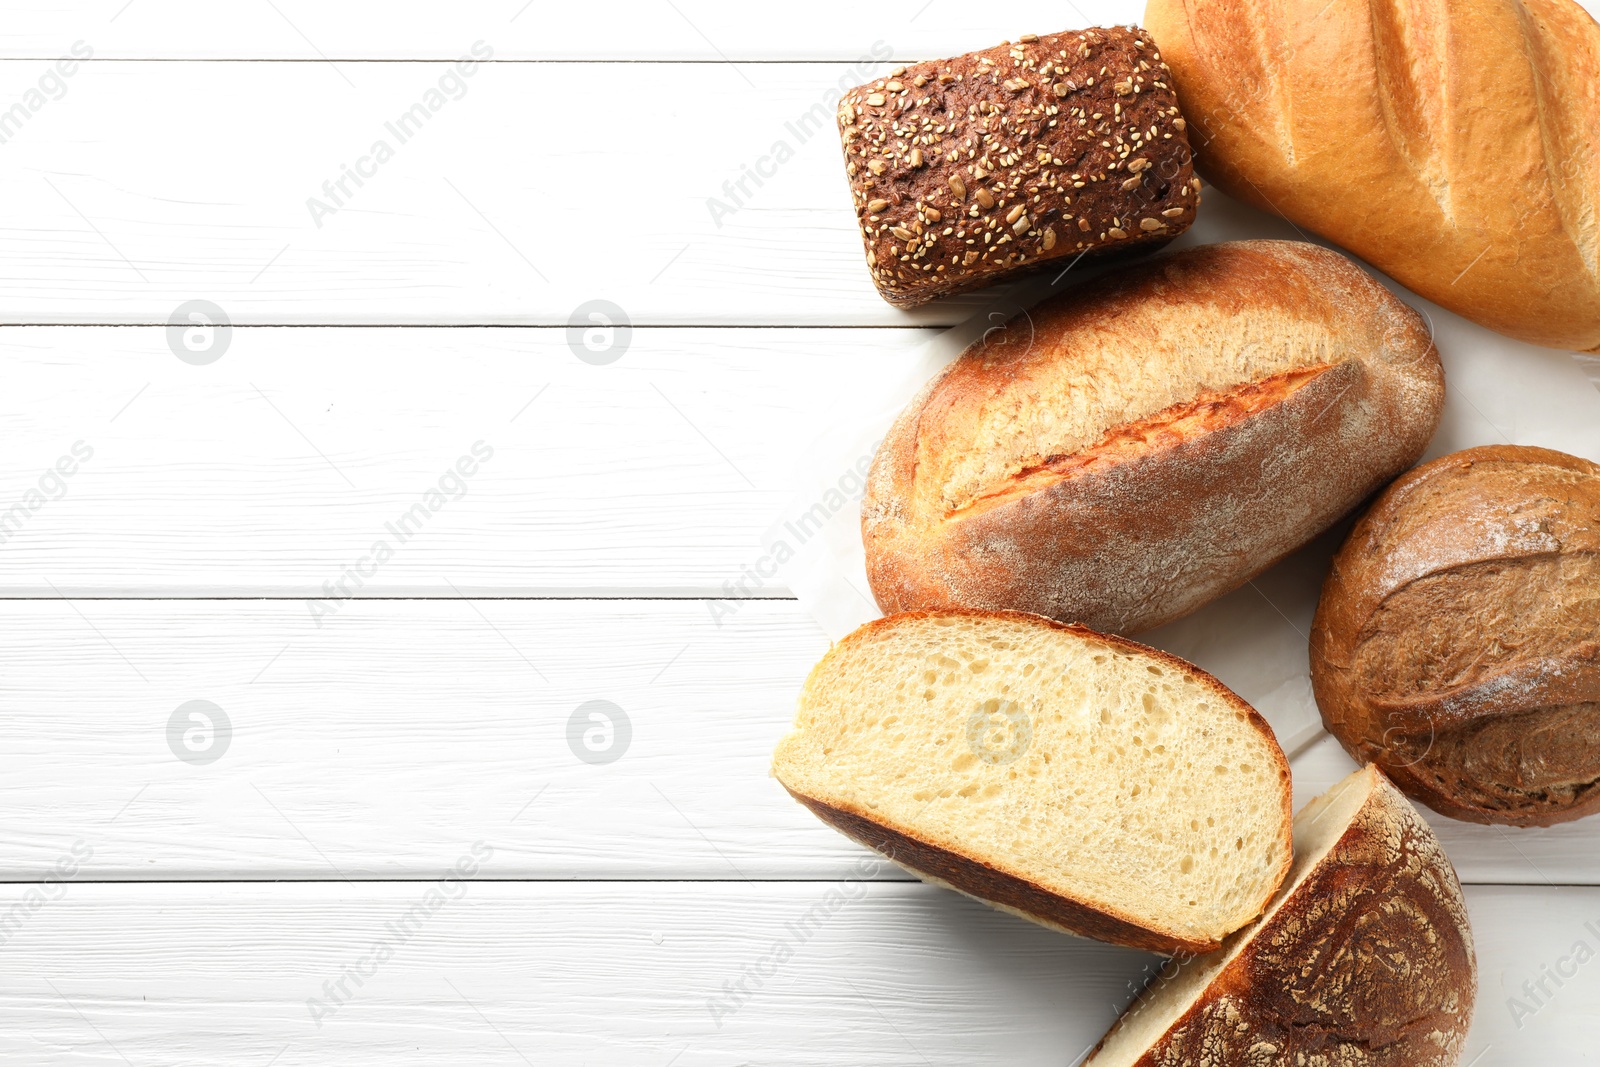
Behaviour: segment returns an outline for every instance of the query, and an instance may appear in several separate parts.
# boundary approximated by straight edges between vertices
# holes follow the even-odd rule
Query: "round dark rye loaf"
[[[1323,591],[1311,638],[1312,683],[1326,726],[1356,759],[1378,763],[1406,793],[1446,815],[1476,822],[1539,827],[1600,811],[1600,465],[1539,447],[1489,446],[1457,452],[1415,469],[1394,483],[1359,522],[1336,557]]]
[[[1147,33],[1121,26],[1036,36],[959,57],[910,65],[844,94],[837,111],[847,173],[874,283],[886,302],[910,308],[945,294],[978,288],[1056,261],[1096,252],[1155,249],[1191,225],[1200,198],[1181,119],[1165,66]]]
[[[1255,241],[1201,247],[1114,272],[1050,300],[1000,334],[1006,343],[974,345],[923,390],[895,422],[873,462],[863,506],[863,531],[871,586],[884,612],[953,607],[1025,610],[1109,632],[1134,633],[1176,618],[1237,587],[1326,528],[1421,455],[1439,420],[1443,399],[1443,370],[1422,318],[1344,257],[1317,246],[1295,242]]]
[[[1238,933],[1218,952],[1164,967],[1084,1064],[1089,1067],[1452,1067],[1460,1062],[1476,998],[1477,968],[1470,925],[1459,881],[1431,828],[1376,768],[1367,766],[1303,809],[1294,822],[1296,861],[1285,888],[1260,920]]]

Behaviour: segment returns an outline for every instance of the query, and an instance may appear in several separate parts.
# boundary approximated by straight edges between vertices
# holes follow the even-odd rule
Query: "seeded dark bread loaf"
[[[1309,243],[1254,241],[1199,247],[1113,272],[1049,300],[997,335],[1002,343],[979,342],[930,383],[896,421],[874,458],[863,504],[863,531],[870,584],[884,612],[961,607],[1031,611],[1105,632],[1134,633],[1176,618],[1235,588],[1320,532],[1420,457],[1439,420],[1443,399],[1443,370],[1422,318],[1343,256]]]
[[[1208,951],[1263,911],[1291,864],[1290,768],[1269,726],[1249,705],[1204,671],[1158,650],[1023,613],[902,613],[864,625],[835,645],[809,674],[799,699],[794,728],[777,746],[772,771],[794,797],[829,824],[926,879],[1058,930],[1158,952]]]
[[[1431,829],[1399,792],[1370,765],[1305,807],[1294,821],[1295,863],[1285,886],[1264,916],[1215,953],[1164,967],[1087,1060],[1085,1067],[1450,1067],[1460,1063],[1476,999],[1477,970],[1472,934],[1458,878]]]
[[[1311,638],[1311,677],[1325,725],[1356,759],[1378,763],[1405,792],[1445,815],[1476,822],[1540,827],[1600,811],[1600,465],[1562,453],[1530,447],[1494,446],[1459,451],[1418,468],[1395,482],[1361,519],[1336,557],[1322,594]]]
[[[1199,199],[1184,129],[1165,67],[1148,35],[1135,28],[1109,28],[1034,37],[952,59],[911,65],[844,94],[838,113],[847,171],[874,282],[885,301],[907,309],[946,294],[970,290],[1080,253],[1158,247],[1191,225]]]
[[[1600,25],[1573,0],[1148,0],[1145,21],[1172,70],[1202,175],[1227,193],[1333,240],[1428,299],[1501,333],[1538,344],[1588,351],[1600,349],[1600,235],[1594,218],[1600,198],[1600,91]]]

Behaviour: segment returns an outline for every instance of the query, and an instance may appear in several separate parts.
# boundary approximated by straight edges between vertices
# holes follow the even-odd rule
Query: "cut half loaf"
[[[1252,708],[1214,678],[1175,657],[1123,639],[1016,612],[907,612],[869,623],[836,644],[811,672],[800,695],[795,728],[777,747],[773,772],[792,795],[826,822],[920,876],[1052,928],[1119,944],[1165,952],[1206,952],[1263,911],[1291,865],[1291,800],[1289,767],[1269,726]]]
[[[1084,1067],[1185,1067],[1232,1064],[1251,1067],[1448,1067],[1459,1062],[1470,1021],[1476,992],[1476,962],[1468,919],[1458,878],[1430,828],[1400,792],[1371,764],[1305,807],[1294,822],[1296,861],[1287,884],[1264,916],[1217,953],[1171,965],[1159,973],[1087,1060]]]

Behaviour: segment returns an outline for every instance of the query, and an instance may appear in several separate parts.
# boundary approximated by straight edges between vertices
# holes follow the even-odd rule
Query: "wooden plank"
[[[486,838],[498,849],[496,872],[507,877],[575,878],[829,877],[855,861],[856,849],[795,804],[766,774],[770,751],[791,720],[797,683],[828,643],[789,603],[761,601],[719,606],[690,601],[435,601],[356,601],[316,625],[299,601],[11,601],[0,604],[6,673],[0,680],[0,849],[6,878],[40,878],[73,839],[90,842],[96,878],[417,877],[452,861],[463,840]],[[593,700],[613,722],[609,763],[589,763],[580,754]],[[176,714],[180,733],[195,724],[180,708],[198,699],[222,709],[215,737],[173,738],[168,726]]]
[[[846,393],[879,391],[908,369],[922,330],[636,329],[621,358],[607,365],[585,364],[554,329],[235,329],[221,359],[200,367],[175,358],[163,327],[15,327],[0,329],[9,378],[0,406],[9,433],[0,465],[0,591],[5,595],[284,596],[371,595],[784,595],[783,585],[745,574],[790,489],[789,472]],[[394,551],[380,566],[373,548],[381,540]],[[71,477],[47,473],[65,455]],[[80,463],[71,454],[77,442],[93,456]],[[452,473],[465,456],[472,476]]]
[[[9,1062],[52,1065],[171,1062],[204,1050],[235,1063],[295,1065],[560,1062],[711,1065],[851,1063],[914,1065],[937,1063],[1075,1064],[1155,967],[1159,958],[1057,935],[937,888],[915,884],[528,884],[482,883],[499,858],[478,859],[464,840],[459,853],[478,872],[435,889],[439,903],[428,910],[425,885],[262,884],[121,886],[60,883],[36,910],[23,910],[4,948],[8,964],[0,998],[0,1053]],[[1472,887],[1468,892],[1482,980],[1474,1027],[1463,1062],[1478,1067],[1584,1062],[1600,1019],[1599,888]],[[1522,985],[1543,980],[1546,993],[1531,1013],[1512,1012],[1511,997],[1533,1007]],[[6,887],[0,905],[14,907],[29,890]],[[1543,975],[1558,967],[1568,974],[1559,987]],[[1578,943],[1588,945],[1587,963],[1574,962]],[[750,995],[731,998],[728,990],[741,981]]]
[[[852,60],[880,40],[903,60],[957,54],[997,43],[1007,35],[1139,21],[1144,6],[1129,0],[1078,0],[1066,5],[1027,0],[1009,6],[1002,25],[988,9],[941,0],[892,0],[867,6],[832,0],[811,3],[799,19],[781,8],[753,7],[726,0],[676,0],[668,5],[606,0],[580,5],[508,0],[490,4],[442,5],[413,0],[391,3],[362,0],[332,5],[296,0],[221,8],[194,0],[101,0],[24,6],[9,12],[0,57],[54,58],[73,40],[86,39],[105,58],[340,59],[450,59],[476,39],[490,41],[503,59]],[[358,80],[361,67],[349,64],[346,75]]]
[[[509,878],[839,878],[865,853],[806,813],[768,775],[769,752],[791,723],[795,694],[828,640],[792,601],[355,601],[317,623],[297,601],[29,601],[0,603],[0,879],[39,879],[75,840],[89,842],[95,879],[424,877],[454,859],[462,841],[486,839],[497,849],[496,873]],[[1465,880],[1538,884],[1600,882],[1600,818],[1544,831],[1502,831],[1435,820]],[[1295,762],[1297,806],[1327,789],[1353,766],[1329,740]],[[1301,706],[1277,699],[1271,675],[1222,673],[1223,678],[1260,707],[1284,737],[1301,721]],[[211,738],[182,735],[199,724],[180,709],[198,699],[220,708],[229,726]],[[584,731],[599,727],[588,742],[613,761],[587,763]],[[614,720],[609,744],[595,709]]]
[[[8,161],[0,187],[11,223],[0,232],[0,322],[165,323],[179,306],[200,297],[217,303],[234,323],[562,324],[592,300],[610,301],[634,324],[892,325],[953,323],[972,313],[987,297],[958,298],[910,313],[888,307],[870,285],[836,140],[834,106],[839,88],[865,79],[838,64],[764,64],[746,79],[722,64],[480,64],[465,78],[451,64],[369,63],[352,86],[322,63],[158,63],[95,61],[79,65],[58,99],[45,98],[3,141]],[[22,61],[0,64],[0,101],[25,98],[48,68]],[[174,138],[175,115],[211,149]]]

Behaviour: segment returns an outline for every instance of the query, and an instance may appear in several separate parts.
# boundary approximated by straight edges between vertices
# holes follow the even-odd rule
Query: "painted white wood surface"
[[[1047,33],[1073,26],[1116,24],[1139,20],[1144,4],[1127,0],[1072,0],[1066,4],[1027,0],[1009,5],[1000,19],[987,7],[948,0],[886,0],[869,6],[840,0],[818,0],[784,15],[730,0],[673,0],[660,3],[614,0],[572,5],[545,0],[493,0],[464,4],[362,0],[330,4],[301,0],[232,5],[226,13],[200,0],[78,0],[72,3],[21,2],[9,6],[0,56],[38,58],[59,56],[73,40],[86,39],[106,58],[343,59],[450,59],[476,39],[489,40],[504,59],[645,59],[713,62],[721,60],[853,60],[881,39],[903,60],[961,53],[1028,32]],[[344,75],[359,82],[360,65],[349,64]]]
[[[579,304],[610,299],[635,323],[890,324],[959,322],[982,298],[960,298],[910,313],[889,308],[870,285],[835,134],[834,93],[872,75],[833,64],[766,64],[753,71],[754,86],[720,64],[482,64],[465,78],[450,63],[369,63],[353,88],[322,63],[145,63],[88,61],[6,140],[0,191],[16,224],[0,229],[0,322],[163,323],[184,300],[210,298],[237,323],[566,324]],[[22,97],[54,68],[42,61],[0,62],[0,101]],[[744,166],[768,174],[756,186]],[[414,106],[422,117],[400,124]]]
[[[94,877],[418,877],[452,861],[462,840],[488,839],[501,851],[495,872],[506,877],[669,878],[832,877],[857,851],[795,804],[766,773],[771,749],[791,718],[796,687],[828,642],[789,602],[744,602],[720,620],[700,601],[357,601],[315,626],[298,601],[1,603],[14,622],[1,626],[0,847],[8,877],[40,877],[71,839],[92,841]],[[196,698],[214,702],[232,723],[232,737],[215,763],[191,766],[169,749],[166,724],[178,706]],[[631,740],[614,737],[616,761],[595,766],[578,759],[568,741],[568,718],[590,700],[611,700],[631,723]]]
[[[27,914],[3,949],[7,965],[0,983],[0,1057],[40,1067],[189,1062],[297,1066],[314,1064],[593,1063],[628,1065],[843,1064],[954,1064],[1076,1065],[1160,959],[1055,934],[940,889],[916,884],[485,884],[463,879],[449,884],[436,911],[405,917],[429,889],[416,884],[57,885],[58,898]],[[1594,1063],[1600,1015],[1600,962],[1574,965],[1574,945],[1600,946],[1600,889],[1468,889],[1481,974],[1480,995],[1464,1064],[1483,1067]],[[1511,1011],[1512,996],[1532,1006],[1521,986],[1560,966],[1570,974],[1531,1014]],[[729,1012],[712,1013],[725,985],[743,980],[754,994]],[[352,995],[335,1004],[323,984],[343,981]],[[6,887],[0,906],[19,899],[22,889]]]
[[[905,372],[923,330],[636,329],[621,359],[606,365],[585,364],[569,348],[565,329],[235,329],[220,360],[194,366],[173,356],[164,327],[0,328],[8,382],[0,400],[7,435],[0,461],[0,586],[5,595],[322,595],[383,538],[396,554],[344,592],[358,595],[559,594],[732,595],[789,492],[794,460],[824,430],[844,391],[872,391]],[[460,488],[451,479],[444,501],[403,545],[387,528],[426,496],[480,440],[494,452]],[[94,454],[59,486],[44,473],[80,439]],[[3,515],[43,479],[40,507],[7,523]]]
[[[0,625],[0,881],[43,879],[77,848],[84,861],[63,890],[0,885],[0,1059],[27,1064],[560,1062],[565,1063],[1073,1062],[1112,1019],[1153,958],[1055,936],[891,872],[802,812],[765,773],[800,680],[827,641],[792,601],[464,600],[461,594],[715,596],[740,579],[788,485],[788,465],[855,397],[900,377],[925,329],[960,321],[994,294],[906,314],[885,307],[868,285],[831,134],[830,90],[900,62],[988,45],[1019,32],[1137,19],[1139,4],[1090,0],[989,11],[939,0],[771,9],[724,2],[420,4],[107,0],[10,5],[0,30],[0,107],[44,97],[3,140],[0,314],[0,328],[0,515],[35,488],[51,498],[0,544],[0,598]],[[1508,832],[1435,820],[1458,867],[1469,889],[1485,980],[1469,1065],[1592,1062],[1600,988],[1589,964],[1518,1026],[1507,999],[1600,933],[1600,889],[1600,853],[1589,825]],[[479,840],[495,850],[471,884],[319,1028],[305,1008]],[[1228,675],[1294,746],[1298,803],[1333,783],[1351,764],[1316,727],[1301,675]],[[304,600],[339,578],[480,439],[496,452],[356,593],[438,599],[342,601],[318,626]],[[834,888],[850,901],[720,1028],[706,1004]],[[225,358],[205,367],[177,360],[159,324],[194,299],[216,300],[233,322],[311,326],[233,330]],[[561,326],[590,299],[616,302],[635,328],[623,359],[601,367],[580,361]],[[190,765],[168,748],[172,712],[198,698],[226,709],[229,747],[214,764]],[[568,742],[568,719],[591,699],[623,708],[633,734],[617,762],[586,764]],[[1261,580],[1241,634],[1277,651],[1304,645],[1273,584],[1296,581],[1294,560]],[[1211,195],[1195,239],[1278,234],[1286,227]],[[307,203],[384,138],[396,153],[317,221]],[[1156,638],[1205,664],[1218,640],[1194,623]],[[439,106],[407,144],[384,127],[433,91]],[[95,453],[58,482],[44,473],[81,440]],[[450,63],[481,41],[494,60],[461,77]],[[737,199],[721,187],[758,165],[772,173]],[[226,600],[56,599],[60,595],[231,598]],[[75,47],[95,60],[51,75]],[[554,329],[449,329],[467,323]],[[1493,394],[1473,398],[1492,424]]]
[[[768,777],[769,753],[792,719],[795,693],[828,641],[792,601],[355,601],[315,624],[303,604],[292,601],[0,601],[0,880],[40,879],[75,839],[92,845],[89,875],[97,879],[425,878],[453,860],[463,840],[487,839],[497,850],[497,878],[833,879],[843,876],[867,853],[813,818]],[[1539,885],[1600,882],[1600,818],[1545,830],[1507,830],[1434,819],[1464,880]],[[208,765],[185,763],[170,745],[167,723],[181,704],[205,699],[223,710],[231,730]],[[592,766],[571,746],[568,720],[595,699],[612,703],[614,762]],[[1297,807],[1327,789],[1355,766],[1329,738],[1294,760]],[[1270,679],[1228,678],[1287,735],[1300,709],[1274,700]],[[1272,643],[1276,635],[1265,629],[1239,638]]]

